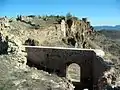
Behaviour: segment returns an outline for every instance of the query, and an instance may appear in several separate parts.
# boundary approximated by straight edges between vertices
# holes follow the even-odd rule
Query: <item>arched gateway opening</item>
[[[66,65],[66,78],[70,81],[72,82],[75,87],[75,90],[82,90],[86,88],[89,88],[87,89],[92,90],[93,82],[93,77],[92,72],[93,74],[92,69],[92,65],[89,59],[89,63],[88,60],[84,60],[84,62],[79,63],[75,63],[79,60],[81,59],[79,58],[77,58],[72,60],[76,62],[70,62],[72,61],[71,59],[69,63],[68,61],[65,65]]]
[[[81,80],[81,69],[79,65],[75,63],[71,63],[71,64],[67,66],[66,73],[66,78],[71,81],[74,82],[80,82]]]

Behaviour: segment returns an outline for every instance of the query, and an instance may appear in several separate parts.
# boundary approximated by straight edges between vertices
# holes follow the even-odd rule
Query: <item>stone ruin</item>
[[[87,43],[85,39],[86,38],[90,35],[91,35],[94,29],[90,24],[90,22],[86,20],[88,19],[86,18],[82,18],[82,20],[75,20],[71,19],[67,20],[62,20],[61,25],[61,31],[64,36],[63,40],[64,39],[68,39],[63,41],[66,41],[66,43],[72,43],[70,44],[76,47],[85,48],[86,48],[86,43]],[[77,44],[72,44],[75,42]],[[71,40],[73,41],[70,41]],[[75,46],[76,45],[78,46]]]
[[[82,90],[86,88],[88,88],[88,90],[120,90],[120,87],[116,86],[116,82],[115,69],[111,67],[109,63],[103,60],[103,58],[105,54],[102,50],[92,49],[88,49],[72,48],[54,47],[36,46],[25,46],[27,53],[27,64],[32,67],[36,67],[39,69],[41,69],[50,73],[52,73],[56,74],[61,77],[66,77],[67,68],[73,63],[75,63],[79,65],[80,67],[80,82],[76,81],[71,81],[67,78],[68,80],[74,84],[75,88],[75,90]]]
[[[76,42],[81,42],[82,48],[86,48],[86,45],[87,41],[86,43],[85,38],[93,33],[94,28],[91,26],[89,21],[87,21],[87,18],[82,18],[82,20],[62,20],[61,23],[61,31],[64,38],[67,38],[67,41],[65,41],[71,44],[76,47],[76,48],[80,46],[81,45]],[[56,58],[57,58],[57,54],[56,52],[60,50],[55,51],[53,50],[56,54],[55,54],[55,58],[53,58],[54,56],[49,56],[49,54],[47,54],[43,53],[48,51],[50,50],[45,50],[45,48],[42,52],[42,49],[40,53],[39,54],[39,55],[38,54],[38,52],[36,53],[37,49],[36,48],[34,53],[34,49],[33,48],[35,47],[29,47],[31,50],[30,54],[33,54],[29,56],[31,56],[33,56],[29,59],[31,59],[33,58],[33,62],[33,64],[36,60],[40,60],[42,58],[42,59],[47,58],[44,60],[48,60],[50,57],[50,60],[52,59],[51,58],[56,60],[55,62],[57,63],[57,61]],[[106,84],[110,83],[110,84],[114,82],[115,81],[111,79],[114,79],[114,76],[109,75],[107,75],[107,77],[101,77],[98,82],[99,88],[99,90],[101,90],[101,88],[103,88]],[[51,67],[53,66],[52,64],[54,63],[51,61],[44,61],[46,62],[42,61],[39,64],[41,63],[41,67],[42,65],[45,66],[46,66],[48,62],[49,62],[48,66],[49,68],[46,69],[49,69],[50,68],[50,71],[52,71],[51,68],[54,69],[55,69],[55,68]],[[25,41],[25,45],[33,46],[37,46],[37,44],[35,44],[35,40],[29,38],[29,39]],[[33,57],[35,56],[33,55],[35,54],[41,57],[38,57],[38,59],[36,55],[35,57],[34,59]],[[24,22],[24,20],[21,16],[21,20],[23,20]],[[97,66],[97,65],[93,67],[99,68]],[[44,54],[45,54],[44,56],[46,57],[43,57],[41,55],[43,55]],[[55,26],[55,29],[57,29],[57,26]],[[96,73],[98,71],[100,71],[96,69]],[[86,63],[89,63],[87,60]],[[99,62],[99,63],[101,62],[97,61],[95,62]],[[67,69],[63,69],[61,70],[65,70]],[[69,66],[69,63],[68,64],[67,66]],[[57,70],[55,71],[60,71],[58,70],[56,69]],[[70,63],[74,63],[72,62],[70,62]],[[56,66],[55,66],[55,67],[59,68]],[[63,59],[62,57],[61,60]],[[109,79],[108,76],[110,77]],[[84,84],[84,79],[83,82]],[[29,57],[28,55],[28,59]],[[69,59],[71,59],[70,57]],[[74,60],[76,60],[75,58]],[[65,74],[64,72],[63,74]],[[88,85],[87,87],[89,87]],[[82,59],[81,60],[82,62]],[[46,65],[43,65],[44,64]]]
[[[65,20],[62,20],[61,23],[61,31],[63,32],[63,36],[66,37],[66,25]]]
[[[53,47],[35,46],[26,46],[27,56],[27,64],[30,66],[34,66],[38,68],[46,71],[50,73],[54,73],[61,77],[66,77],[66,73],[67,69],[70,64],[75,63],[79,65],[81,69],[80,70],[80,82],[72,82],[75,86],[75,90],[82,90],[86,88],[90,89],[88,90],[93,90],[94,87],[94,90],[100,90],[98,85],[100,85],[98,81],[99,78],[103,76],[105,71],[110,69],[109,65],[108,67],[107,65],[100,56],[97,50],[91,49],[85,49],[69,48],[57,47]]]

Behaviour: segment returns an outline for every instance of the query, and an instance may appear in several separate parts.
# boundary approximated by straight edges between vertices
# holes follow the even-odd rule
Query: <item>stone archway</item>
[[[83,60],[85,61],[80,63],[76,62],[78,61],[76,57],[76,60],[74,59],[71,60],[75,60],[72,62],[70,59],[70,62],[68,62],[65,64],[65,68],[63,72],[65,73],[62,75],[66,75],[64,77],[66,76],[66,78],[72,82],[75,87],[75,90],[81,90],[85,88],[89,88],[91,90],[93,89],[92,84],[93,86],[93,77],[92,72],[93,74],[92,69],[92,62],[91,64],[89,59],[89,61],[87,60]],[[67,73],[68,75],[68,71],[69,67],[71,67],[75,70],[76,69],[77,70],[78,71],[73,73],[79,73],[80,74],[78,79],[78,76],[76,81],[75,77],[74,79],[68,78],[68,77]],[[75,63],[78,68],[77,69],[75,68]],[[74,67],[71,66],[74,64]],[[72,71],[74,70],[70,70],[70,72]],[[79,67],[79,71],[78,69]],[[70,75],[69,76],[70,78]]]
[[[66,78],[71,81],[72,81],[76,82],[74,81],[79,82],[81,81],[81,69],[80,65],[79,65],[75,63],[72,63],[68,65],[66,69]]]
[[[75,85],[75,90],[79,89],[78,90],[82,89],[87,88],[90,90],[93,90],[93,85],[98,83],[97,82],[98,78],[102,73],[103,72],[106,65],[102,65],[104,64],[98,59],[94,50],[90,49],[86,49],[72,48],[55,47],[51,47],[35,46],[26,46],[27,55],[27,59],[33,64],[39,65],[41,63],[49,69],[49,70],[45,70],[45,71],[49,71],[50,70],[50,73],[52,73],[51,69],[52,70],[56,70],[57,73],[56,74],[61,77],[66,77],[66,72],[67,68],[70,64],[75,63],[79,65],[80,67],[80,78],[81,76],[80,82],[74,83],[75,82],[71,82]]]

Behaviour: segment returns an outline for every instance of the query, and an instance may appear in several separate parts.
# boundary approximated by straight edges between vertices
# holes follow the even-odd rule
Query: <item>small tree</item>
[[[73,22],[71,13],[67,13],[66,15],[66,19],[68,26],[69,30],[71,27]]]
[[[72,19],[72,14],[70,12],[66,14],[66,19],[68,20]]]
[[[63,19],[65,20],[65,17],[63,16],[57,16],[56,21],[60,24]]]
[[[73,20],[78,20],[78,17],[75,17],[74,15]]]

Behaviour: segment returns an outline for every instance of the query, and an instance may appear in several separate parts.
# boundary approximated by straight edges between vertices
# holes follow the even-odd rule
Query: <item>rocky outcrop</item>
[[[64,28],[65,26],[66,25],[66,29],[65,27],[64,30],[64,36],[62,40],[67,44],[69,44],[75,47],[84,48],[90,48],[89,41],[88,43],[89,34],[90,36],[93,32],[93,30],[92,26],[91,26],[89,21],[87,21],[87,18],[82,18],[82,20],[77,20],[71,19],[65,21],[67,22],[63,22],[67,24],[65,24],[64,24]],[[65,36],[66,34],[66,38]]]

